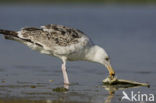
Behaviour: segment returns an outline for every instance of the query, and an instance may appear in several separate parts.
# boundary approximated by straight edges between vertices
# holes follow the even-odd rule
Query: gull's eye
[[[107,61],[109,61],[109,58],[107,57],[104,59]]]

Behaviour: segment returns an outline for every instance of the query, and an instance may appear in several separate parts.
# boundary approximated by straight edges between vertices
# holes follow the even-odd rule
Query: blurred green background
[[[123,4],[121,3],[128,4],[130,3],[135,4],[155,4],[156,2],[156,0],[0,0],[0,3],[37,3],[35,4],[42,3],[46,3],[44,4],[49,3],[102,3],[111,4],[116,3]]]

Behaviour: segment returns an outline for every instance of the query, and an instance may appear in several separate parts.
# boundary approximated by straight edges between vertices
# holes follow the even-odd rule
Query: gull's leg
[[[70,84],[69,81],[66,69],[66,60],[63,60],[62,69],[63,76],[64,80],[64,84],[68,84],[66,85]]]

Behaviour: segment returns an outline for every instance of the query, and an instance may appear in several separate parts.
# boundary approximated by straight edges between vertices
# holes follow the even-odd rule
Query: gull
[[[64,84],[70,85],[68,84],[70,84],[67,73],[66,64],[67,61],[86,61],[93,62],[101,64],[107,68],[109,72],[109,76],[112,77],[116,76],[115,75],[115,71],[112,69],[109,56],[103,48],[93,43],[91,39],[84,33],[81,31],[77,29],[61,25],[53,24],[49,24],[47,25],[39,27],[41,28],[33,27],[27,27],[20,29],[22,30],[16,31],[0,29],[0,34],[3,34],[5,38],[6,39],[10,40],[14,40],[24,44],[34,50],[36,50],[43,54],[48,54],[48,55],[57,57],[62,60],[62,71],[64,80]]]

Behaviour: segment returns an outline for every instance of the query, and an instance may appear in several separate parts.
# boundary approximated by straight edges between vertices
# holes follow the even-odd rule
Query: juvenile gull
[[[62,64],[62,69],[64,81],[64,84],[70,84],[67,73],[66,68],[66,61],[77,61],[79,60],[93,62],[99,63],[103,65],[108,69],[110,77],[114,77],[115,75],[115,73],[111,66],[109,57],[106,52],[103,48],[99,46],[94,44],[89,37],[81,31],[80,30],[64,26],[62,25],[51,24],[43,26],[42,26],[39,28],[33,27],[23,28],[19,31],[13,31],[0,29],[0,34],[3,34],[5,38],[5,39],[14,40],[15,40],[22,43],[26,45],[34,50],[40,51],[40,53],[46,54],[57,57],[61,59],[63,63]]]

